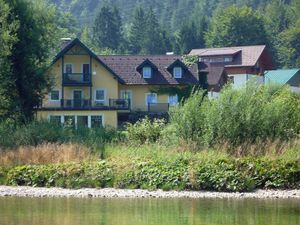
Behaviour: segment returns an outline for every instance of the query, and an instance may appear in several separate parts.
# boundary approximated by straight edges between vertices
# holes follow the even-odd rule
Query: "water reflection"
[[[159,225],[219,225],[300,225],[300,200],[234,200],[230,199],[222,200],[201,199],[197,200],[193,199],[78,199],[56,198],[39,199],[35,198],[0,198],[0,224],[5,225],[94,225]]]

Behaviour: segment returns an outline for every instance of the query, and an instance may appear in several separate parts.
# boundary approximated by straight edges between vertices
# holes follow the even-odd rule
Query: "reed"
[[[0,150],[0,165],[3,167],[9,167],[17,165],[47,164],[65,163],[74,162],[78,162],[90,160],[96,160],[99,158],[86,147],[84,145],[68,143],[62,144],[45,143],[47,144],[43,144],[35,146],[21,146],[14,150],[8,149],[4,150]]]

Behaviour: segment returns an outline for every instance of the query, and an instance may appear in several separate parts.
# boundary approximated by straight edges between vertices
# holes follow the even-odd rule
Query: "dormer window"
[[[151,67],[143,67],[142,71],[143,75],[143,78],[151,78],[151,74],[152,70]]]
[[[173,74],[174,78],[182,78],[182,67],[174,67],[173,70]]]

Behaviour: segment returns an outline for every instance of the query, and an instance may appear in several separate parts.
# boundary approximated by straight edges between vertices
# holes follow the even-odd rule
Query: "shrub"
[[[246,87],[239,89],[234,89],[229,86],[223,89],[219,98],[211,100],[203,96],[203,91],[196,91],[185,103],[180,105],[172,111],[170,117],[172,126],[176,127],[177,135],[181,139],[193,141],[202,146],[206,147],[228,143],[233,146],[237,146],[246,143],[254,143],[262,140],[264,141],[269,140],[273,141],[277,139],[284,140],[289,140],[298,136],[300,132],[300,97],[290,92],[287,87],[260,86],[250,83]]]
[[[57,124],[53,124],[46,121],[33,121],[28,123],[22,124],[17,124],[4,122],[0,123],[0,146],[4,148],[15,148],[19,146],[36,146],[45,143],[64,143],[71,142],[83,144],[87,146],[91,147],[96,150],[101,149],[104,144],[107,143],[117,141],[121,138],[120,133],[114,128],[109,127],[92,129],[86,128],[80,128],[76,129],[72,127],[66,126],[62,126]]]
[[[36,165],[22,166],[16,167],[12,169],[8,172],[7,179],[7,184],[12,185],[20,185],[37,186],[41,187],[46,186],[46,187],[55,186],[71,188],[88,187],[101,187],[110,186],[113,178],[111,169],[104,161],[100,161],[96,163],[81,163],[65,164],[57,165],[53,164],[47,165]]]
[[[142,144],[147,143],[151,143],[155,142],[161,137],[161,133],[166,123],[164,119],[155,119],[151,120],[147,117],[141,120],[140,120],[134,124],[128,123],[126,126],[124,133],[127,141],[133,143]]]
[[[46,186],[47,187],[54,186],[71,188],[92,187],[106,187],[131,188],[160,189],[168,190],[171,189],[180,190],[184,189],[197,190],[232,191],[250,191],[256,188],[300,188],[300,159],[284,161],[278,159],[274,160],[260,158],[232,159],[234,158],[220,159],[201,160],[188,156],[180,155],[171,160],[162,158],[158,159],[154,158],[146,160],[144,159],[136,159],[128,162],[131,166],[124,169],[117,169],[118,164],[109,164],[105,161],[86,162],[80,163],[20,166],[10,169],[7,174],[6,183],[12,185]]]

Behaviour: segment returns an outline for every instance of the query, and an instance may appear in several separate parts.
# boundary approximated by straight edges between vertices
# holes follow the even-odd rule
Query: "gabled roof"
[[[209,86],[214,86],[219,84],[222,78],[222,77],[225,73],[225,69],[223,64],[219,63],[208,63],[200,62],[199,65],[199,69],[200,73],[205,73],[207,77],[207,82]]]
[[[139,65],[138,65],[136,69],[139,71],[140,70],[144,67],[147,66],[149,66],[153,69],[157,70],[157,66],[154,64],[147,58],[148,59],[146,59]]]
[[[192,84],[196,85],[199,84],[198,77],[198,73],[197,64],[187,67],[187,70],[184,70],[183,77],[176,80],[167,68],[171,65],[176,61],[181,60],[181,56],[173,55],[113,55],[111,56],[98,56],[98,58],[111,68],[115,73],[119,75],[122,80],[127,84],[134,85],[144,85],[148,84],[155,85],[169,85]],[[140,65],[147,60],[151,61],[157,68],[157,69],[153,71],[151,78],[144,79],[140,71],[136,70]]]
[[[257,45],[255,46],[240,46],[234,47],[214,48],[194,49],[188,54],[191,55],[196,55],[201,57],[210,56],[231,55],[237,54],[235,55],[239,56],[235,58],[232,63],[226,63],[226,67],[234,67],[238,66],[249,67],[255,66],[261,56],[266,49],[266,45]]]
[[[265,72],[265,79],[266,83],[274,83],[283,85],[288,84],[290,84],[290,81],[295,77],[297,76],[300,77],[300,72],[299,74],[300,69],[282,69],[278,70],[270,70]],[[296,84],[291,84],[291,85],[295,86],[299,86],[300,84],[300,83]]]
[[[182,69],[188,70],[188,67],[179,59],[176,60],[166,68],[170,71],[175,67],[178,66],[184,68]]]
[[[201,56],[215,56],[230,55],[234,55],[240,52],[242,50],[240,49],[207,49],[203,51],[201,51]]]
[[[106,65],[101,59],[99,59],[97,55],[93,52],[77,38],[75,38],[75,39],[71,41],[63,47],[63,48],[54,58],[52,62],[52,65],[63,56],[71,49],[75,46],[77,45],[81,47],[84,50],[91,56],[96,60],[106,69],[121,83],[125,83],[124,82],[115,72],[111,70],[111,68]]]

